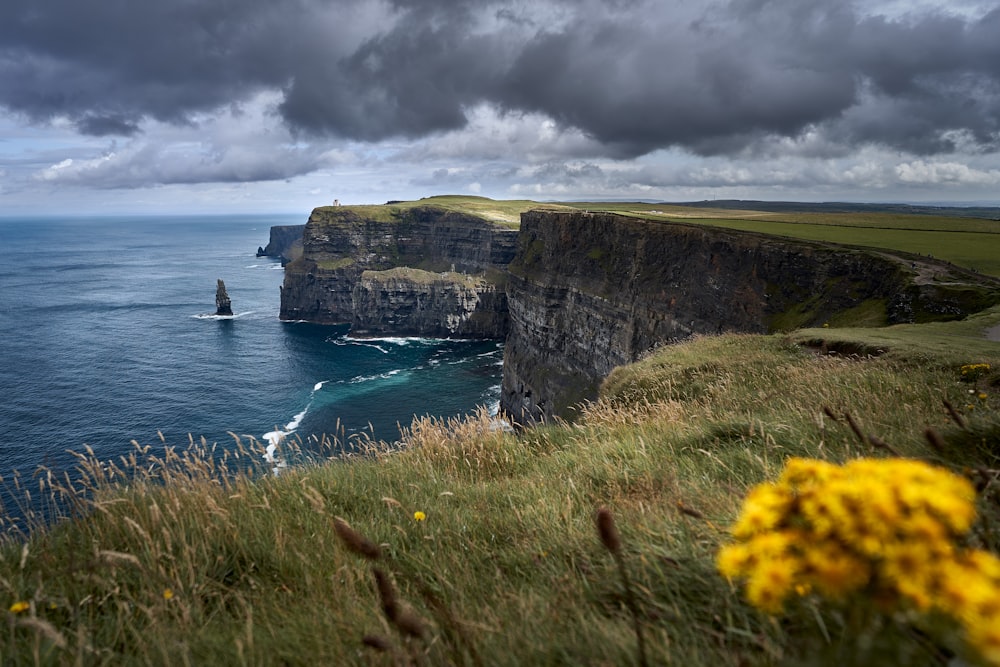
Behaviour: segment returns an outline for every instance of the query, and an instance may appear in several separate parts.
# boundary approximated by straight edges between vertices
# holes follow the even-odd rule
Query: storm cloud
[[[502,113],[539,114],[588,138],[596,155],[623,158],[673,146],[704,156],[763,150],[777,138],[800,139],[809,133],[837,146],[879,145],[922,155],[964,150],[995,151],[1000,135],[1000,7],[976,13],[913,12],[882,16],[864,5],[837,0],[734,0],[718,2],[596,0],[539,2],[456,0],[244,0],[234,3],[159,0],[155,3],[6,0],[0,7],[0,105],[36,124],[63,117],[87,135],[135,136],[150,122],[192,124],[198,116],[270,91],[280,94],[276,112],[294,135],[374,142],[390,138],[419,138],[467,127],[472,110],[487,104]]]

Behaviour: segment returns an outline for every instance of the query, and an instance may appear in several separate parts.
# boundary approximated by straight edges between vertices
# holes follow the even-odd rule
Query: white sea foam
[[[345,340],[352,343],[361,344],[373,342],[382,342],[400,346],[406,346],[415,344],[420,345],[437,345],[443,342],[460,343],[483,342],[475,339],[459,338],[425,337],[355,337],[348,334],[344,336]]]
[[[310,404],[293,418],[285,427],[285,432],[289,434],[294,432],[300,425],[308,410],[311,405],[311,400]]]
[[[354,342],[355,345],[364,347],[368,347],[373,348],[378,350],[384,354],[389,354],[388,350],[378,345],[365,343]]]
[[[382,379],[388,379],[402,372],[402,369],[396,369],[394,370],[380,374],[368,376],[357,376],[348,381],[351,384],[357,384]]]
[[[202,314],[191,315],[191,317],[195,319],[208,320],[231,320],[243,318],[252,314],[257,311],[243,311],[245,312],[235,313],[232,315]]]
[[[263,434],[262,438],[269,443],[263,456],[266,463],[273,463],[277,462],[277,467],[272,469],[276,476],[278,473],[278,468],[285,467],[286,463],[282,460],[275,458],[275,451],[284,439],[295,432],[301,424],[312,405],[316,392],[320,391],[324,385],[329,381],[325,380],[316,383],[311,391],[309,399],[305,407],[298,413],[281,429],[268,432]]]

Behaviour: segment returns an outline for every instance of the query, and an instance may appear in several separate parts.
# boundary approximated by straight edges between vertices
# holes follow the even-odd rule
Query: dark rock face
[[[322,207],[314,210],[303,234],[303,256],[287,265],[281,296],[281,319],[325,323],[351,323],[355,335],[405,335],[502,338],[506,332],[505,268],[515,253],[517,232],[474,216],[460,214],[430,205],[412,208],[392,209],[381,207]],[[389,272],[406,266],[411,271]]]
[[[439,274],[413,269],[393,269],[386,271],[364,271],[355,286],[352,295],[354,314],[351,324],[352,334],[359,336],[418,336],[448,338],[500,339],[506,336],[508,326],[506,294],[502,287],[481,277],[452,273]]]
[[[216,304],[217,306],[216,315],[223,316],[232,316],[233,312],[231,308],[231,300],[227,293],[223,279],[218,279],[217,283]]]
[[[882,324],[959,318],[1000,301],[1000,281],[920,257],[715,228],[605,214],[536,210],[523,214],[520,232],[435,206],[323,207],[314,210],[302,234],[302,255],[286,266],[281,298],[281,319],[350,324],[355,335],[401,335],[506,339],[501,408],[519,423],[572,416],[575,404],[595,397],[601,381],[614,367],[633,362],[657,346],[696,335],[734,331],[760,333],[820,325],[836,316],[858,311]]]
[[[980,291],[982,277],[921,258],[919,272],[912,258],[830,244],[812,243],[743,232],[602,214],[531,211],[523,214],[517,254],[509,268],[508,299],[511,330],[506,341],[501,408],[521,422],[572,416],[573,405],[596,396],[600,381],[616,366],[635,361],[656,346],[701,333],[764,332],[802,326],[820,326],[835,314],[866,304],[885,309],[885,324],[959,317],[998,301],[996,285]]]
[[[280,258],[284,264],[301,256],[302,250],[302,241],[305,225],[295,225],[271,226],[269,241],[266,247],[258,248],[257,257],[265,256]]]

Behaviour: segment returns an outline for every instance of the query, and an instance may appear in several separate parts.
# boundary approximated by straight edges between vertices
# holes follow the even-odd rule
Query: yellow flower
[[[978,399],[982,401],[986,401],[988,397],[986,393],[984,392],[979,392],[977,396]]]
[[[716,557],[716,564],[718,569],[722,575],[730,579],[745,575],[750,565],[753,561],[753,556],[746,544],[730,544],[721,548]]]
[[[10,606],[9,609],[10,612],[15,614],[23,612],[30,608],[29,602],[25,601],[17,601]]]
[[[781,611],[784,598],[793,590],[798,572],[798,567],[794,560],[785,558],[773,558],[762,562],[750,579],[747,588],[747,597],[750,602],[759,608],[770,613],[777,613]]]
[[[733,535],[739,539],[744,539],[756,534],[774,529],[782,518],[792,500],[791,495],[777,485],[769,484],[761,484],[752,489],[745,500],[740,518],[732,528]]]
[[[174,592],[169,588],[165,588],[163,592],[163,597],[165,600],[169,600],[173,599],[174,595]]]
[[[418,510],[418,511],[415,512],[413,516],[415,521],[423,521],[427,518],[424,512]]]
[[[827,541],[813,545],[806,555],[806,564],[816,588],[826,596],[836,599],[841,599],[867,584],[871,576],[870,566],[867,561],[854,555],[834,542]]]
[[[1000,652],[1000,633],[993,631],[1000,609],[1000,559],[988,552],[964,549],[958,540],[969,531],[975,518],[975,489],[966,478],[920,461],[901,459],[858,459],[840,466],[816,460],[790,459],[777,482],[760,484],[751,490],[731,531],[734,542],[722,547],[716,558],[716,568],[727,578],[745,580],[745,597],[754,606],[768,613],[781,613],[787,597],[812,593],[843,603],[853,595],[866,592],[879,609],[888,614],[902,607],[922,612],[947,614],[960,624],[969,643],[988,659]]]

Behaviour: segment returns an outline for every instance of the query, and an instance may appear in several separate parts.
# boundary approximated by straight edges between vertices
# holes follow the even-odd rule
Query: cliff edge
[[[504,270],[515,254],[517,230],[476,215],[418,202],[394,205],[322,207],[313,210],[302,234],[302,256],[286,265],[281,295],[281,319],[351,325],[353,335],[406,335],[440,337],[503,338],[508,328]]]
[[[284,264],[294,260],[302,255],[302,239],[305,225],[280,225],[270,227],[269,243],[264,247],[258,249],[257,256],[263,256],[280,258]]]
[[[523,214],[516,256],[509,266],[508,301],[511,323],[505,350],[501,408],[519,423],[571,416],[573,405],[596,396],[600,382],[614,367],[636,361],[656,346],[694,336],[729,331],[760,333],[821,325],[835,318],[863,318],[870,326],[958,318],[1000,302],[1000,283],[993,279],[922,257],[680,223],[647,220],[607,213],[532,211]]]

